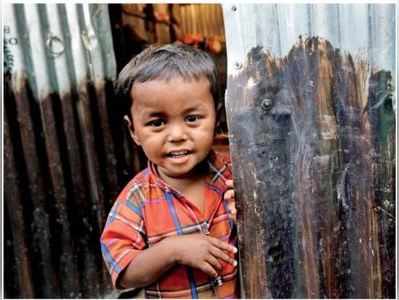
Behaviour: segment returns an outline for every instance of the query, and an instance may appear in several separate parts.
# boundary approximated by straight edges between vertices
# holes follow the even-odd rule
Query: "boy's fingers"
[[[219,270],[223,267],[222,266],[220,263],[214,256],[210,255],[206,258],[206,261],[214,267]]]
[[[210,276],[215,277],[219,276],[218,275],[217,271],[212,267],[212,265],[205,261],[205,262],[202,263],[204,264],[201,264],[200,268],[202,271]]]
[[[234,183],[233,180],[226,180],[225,183],[227,186],[227,187],[232,188],[234,187]]]
[[[224,196],[224,200],[225,200],[227,204],[226,208],[228,213],[235,223],[236,219],[237,212],[236,208],[235,203],[235,193],[234,189],[229,189],[225,192]]]
[[[210,251],[212,255],[213,255],[218,258],[223,260],[230,264],[234,265],[235,267],[236,263],[235,260],[231,257],[226,254],[226,253],[215,247],[212,247]]]
[[[233,221],[234,222],[238,221],[237,220],[237,210],[234,208],[229,210],[229,215],[230,217]]]
[[[229,200],[234,198],[235,197],[235,193],[233,189],[230,189],[226,191],[224,195],[224,199]]]
[[[225,193],[225,201],[226,199],[227,203],[226,208],[229,215],[235,220],[236,220],[237,211],[234,199],[234,192],[235,191],[231,190],[232,193],[226,194],[231,191],[230,190]],[[226,198],[227,197],[233,197],[231,198]]]
[[[231,245],[216,238],[208,236],[209,241],[213,244],[212,245],[220,249],[231,252],[235,253],[237,252],[237,248]]]
[[[236,215],[237,214],[237,210],[234,204],[230,206],[228,206],[229,213],[233,215]]]
[[[230,214],[235,214],[237,212],[235,202],[233,201],[229,201],[226,206],[227,209]]]

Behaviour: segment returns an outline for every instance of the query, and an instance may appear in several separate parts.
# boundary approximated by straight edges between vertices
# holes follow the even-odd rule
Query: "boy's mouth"
[[[180,150],[178,151],[171,151],[166,154],[166,156],[172,158],[176,158],[183,157],[191,153],[189,150]]]

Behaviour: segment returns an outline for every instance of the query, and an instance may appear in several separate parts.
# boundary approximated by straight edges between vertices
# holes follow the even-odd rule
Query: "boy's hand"
[[[228,187],[227,191],[224,194],[224,201],[228,202],[227,203],[227,205],[228,213],[233,220],[235,222],[236,222],[237,212],[235,204],[235,198],[234,185],[233,180],[226,180],[226,182],[225,182]]]
[[[178,263],[202,270],[204,272],[210,276],[217,277],[218,275],[218,270],[222,269],[222,265],[220,259],[235,266],[236,266],[237,262],[225,252],[237,253],[237,249],[233,246],[216,238],[202,234],[189,234],[191,235],[177,236],[169,238],[176,252],[176,258]]]

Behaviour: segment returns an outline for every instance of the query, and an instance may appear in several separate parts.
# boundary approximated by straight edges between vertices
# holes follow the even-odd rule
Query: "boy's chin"
[[[199,176],[206,172],[208,167],[208,165],[205,160],[204,160],[199,163],[191,167],[185,168],[163,168],[158,167],[158,171],[162,177],[163,176],[164,176],[175,179],[187,179]]]
[[[167,176],[165,177],[176,179],[183,179],[191,177],[195,172],[193,172],[193,170],[194,168],[187,170],[177,170],[179,171],[167,169],[163,169],[159,172],[162,177]]]

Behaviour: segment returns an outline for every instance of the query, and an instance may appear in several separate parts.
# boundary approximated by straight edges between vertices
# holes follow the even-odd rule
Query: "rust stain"
[[[4,156],[4,162],[5,186],[11,187],[9,189],[5,189],[5,198],[13,197],[13,201],[5,204],[6,212],[9,222],[14,229],[13,240],[14,255],[16,268],[18,276],[18,280],[14,283],[21,292],[21,297],[26,298],[34,298],[34,291],[32,279],[32,270],[30,266],[32,258],[28,250],[28,246],[24,238],[26,233],[25,226],[26,226],[23,214],[23,197],[21,191],[20,184],[21,180],[16,171],[16,164],[14,152],[15,150],[12,143],[9,121],[7,115],[5,115],[4,130],[4,143],[5,147]],[[9,77],[5,74],[5,85],[8,86],[10,84]],[[9,89],[5,89],[8,97],[13,96],[9,93]],[[5,234],[4,240],[6,244],[8,243],[7,238],[7,234]]]
[[[394,129],[392,103],[389,99],[389,72],[371,69],[367,61],[334,48],[329,41],[319,38],[299,39],[285,58],[273,57],[259,47],[251,50],[245,69],[234,77],[229,78],[227,94],[227,116],[231,136],[230,140],[239,207],[243,211],[238,225],[245,234],[241,236],[242,258],[255,264],[253,257],[265,255],[264,260],[257,268],[258,274],[244,260],[243,265],[244,290],[250,299],[266,286],[271,297],[304,298],[380,298],[394,295],[392,276],[395,272],[394,256],[390,248],[394,247],[394,222],[388,221],[394,214],[378,215],[376,208],[383,202],[392,213],[394,188],[389,184],[394,178],[392,171],[394,162],[392,133]],[[250,161],[254,165],[251,169],[262,184],[246,179],[254,175],[244,170]],[[262,206],[260,218],[255,218],[249,211]],[[266,249],[255,253],[254,240]],[[265,98],[272,107],[264,110]],[[286,279],[283,284],[275,283],[282,278]],[[259,197],[253,197],[254,190]]]
[[[6,293],[8,297],[46,298],[57,297],[69,298],[78,297],[99,297],[111,289],[109,276],[103,263],[98,238],[105,221],[105,212],[112,204],[113,197],[140,166],[129,160],[136,157],[142,165],[143,161],[134,150],[126,156],[126,147],[119,147],[117,152],[115,144],[122,145],[123,135],[114,135],[110,132],[120,132],[120,123],[107,117],[111,106],[105,101],[112,96],[109,83],[83,84],[78,91],[73,90],[68,93],[47,95],[42,99],[36,99],[26,78],[18,75],[10,79],[5,86],[6,98],[5,112],[7,116],[7,142],[5,152],[9,158],[6,166],[10,171],[6,179],[5,196],[9,224],[6,236],[8,243],[5,268],[14,271],[7,273]],[[35,276],[31,276],[33,269]]]

